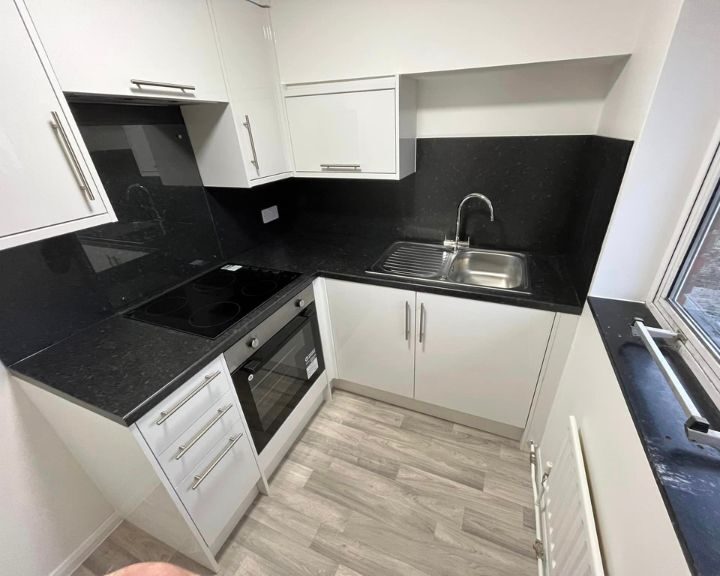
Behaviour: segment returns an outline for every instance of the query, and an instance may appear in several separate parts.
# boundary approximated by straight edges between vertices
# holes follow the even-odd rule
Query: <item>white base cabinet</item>
[[[326,280],[326,285],[338,377],[347,380],[406,397],[413,398],[413,370],[415,351],[415,292],[349,282]]]
[[[22,1],[0,0],[0,34],[4,46],[0,53],[0,69],[5,87],[0,94],[0,173],[2,177],[2,207],[0,211],[0,249],[6,248],[114,221],[114,213],[58,85]]]
[[[422,342],[418,341],[415,359],[415,399],[421,401],[521,428],[525,427],[550,335],[555,314],[550,312],[486,302],[422,293],[417,293],[417,305],[418,331],[422,332]]]
[[[337,378],[370,388],[475,417],[481,421],[492,421],[520,429],[525,427],[544,359],[555,316],[552,312],[479,301],[328,279],[326,286]]]

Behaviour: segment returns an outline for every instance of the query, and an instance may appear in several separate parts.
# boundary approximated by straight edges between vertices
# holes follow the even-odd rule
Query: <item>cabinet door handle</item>
[[[61,121],[60,114],[56,111],[51,111],[52,119],[51,126],[60,137],[63,150],[71,165],[72,170],[80,189],[87,197],[90,201],[94,201],[95,197],[83,171],[79,160],[71,144],[66,131]]]
[[[423,343],[425,336],[425,331],[426,317],[424,303],[421,303],[420,312],[420,320],[419,339],[419,343]]]
[[[156,425],[161,425],[178,410],[203,389],[218,376],[222,373],[218,370],[212,374],[205,376],[203,382],[194,389],[185,397],[168,410],[160,412],[160,416],[156,422]]]
[[[192,490],[196,490],[206,478],[228,453],[233,447],[242,437],[244,433],[240,433],[236,436],[231,436],[228,440],[228,444],[224,449],[208,466],[201,474],[194,476],[192,486],[191,485]]]
[[[355,172],[361,172],[361,164],[320,164],[321,171],[333,172],[331,171],[346,172],[350,171]]]
[[[140,89],[144,86],[156,87],[163,88],[178,89],[183,92],[190,91],[195,91],[196,87],[193,85],[182,84],[162,82],[146,80],[132,79],[129,81]]]
[[[411,327],[410,329],[410,305],[407,300],[405,303],[405,341],[409,341]]]
[[[219,421],[220,421],[225,414],[232,408],[232,403],[222,408],[218,409],[217,414],[189,441],[185,444],[179,446],[179,452],[174,459],[179,460]]]
[[[248,115],[245,115],[245,120],[243,123],[243,125],[246,129],[248,133],[253,158],[250,163],[255,167],[258,176],[260,176],[259,164],[251,125],[250,120]]]

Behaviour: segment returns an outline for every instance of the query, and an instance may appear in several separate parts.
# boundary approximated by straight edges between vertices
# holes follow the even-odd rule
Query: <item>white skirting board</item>
[[[87,538],[57,567],[50,574],[50,576],[69,576],[75,572],[80,566],[95,550],[122,522],[122,518],[118,513],[113,513]]]
[[[547,462],[541,479],[536,476],[537,460],[535,446],[531,444],[531,471],[534,484],[536,527],[539,576],[604,576],[604,571],[587,476],[584,463],[581,441],[576,419],[570,415],[566,435],[555,463]]]

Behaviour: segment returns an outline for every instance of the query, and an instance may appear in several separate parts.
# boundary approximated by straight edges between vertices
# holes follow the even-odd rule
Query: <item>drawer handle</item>
[[[358,164],[320,164],[321,171],[326,171],[330,172],[334,171],[349,172],[347,171],[357,172],[361,172],[361,166]]]
[[[157,87],[163,88],[178,89],[183,92],[196,90],[196,86],[192,85],[171,83],[146,80],[132,79],[129,81],[140,89],[144,86]]]
[[[193,390],[184,398],[167,411],[161,411],[160,416],[156,422],[156,425],[161,425],[171,416],[203,389],[218,376],[220,375],[221,371],[219,370],[214,373],[205,377],[202,383]]]
[[[78,183],[79,188],[87,197],[90,201],[94,201],[95,197],[83,171],[79,160],[71,144],[65,129],[61,121],[59,113],[55,111],[51,111],[52,119],[51,126],[59,135],[62,142],[62,147],[71,165],[73,173]]]
[[[216,415],[187,443],[179,446],[179,451],[175,458],[176,460],[180,460],[214,425],[221,420],[224,415],[232,408],[232,404],[230,404],[225,407],[218,410]]]
[[[231,436],[228,441],[228,445],[223,450],[207,467],[204,472],[195,476],[192,486],[191,485],[192,490],[196,490],[213,470],[221,461],[239,440],[243,437],[243,433],[240,433],[236,436]]]

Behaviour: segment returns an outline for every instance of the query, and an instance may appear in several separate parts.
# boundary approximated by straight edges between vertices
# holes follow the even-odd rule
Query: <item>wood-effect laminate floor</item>
[[[534,530],[528,458],[516,442],[456,424],[337,390],[332,401],[323,406],[270,481],[271,495],[259,496],[218,556],[222,575],[242,576],[468,576],[528,576],[537,573],[533,550]],[[211,573],[131,525],[124,522],[86,561],[74,576],[99,576],[133,562],[155,560],[174,562],[203,575]]]

